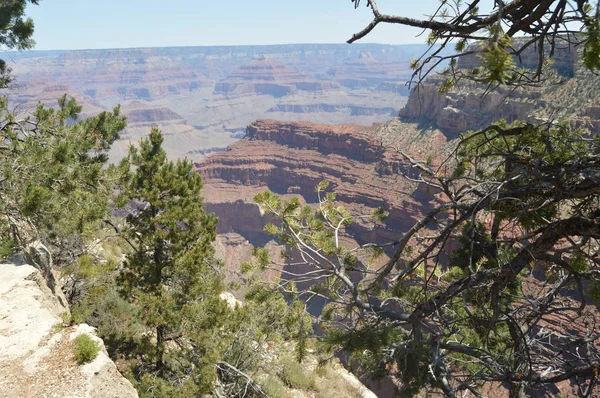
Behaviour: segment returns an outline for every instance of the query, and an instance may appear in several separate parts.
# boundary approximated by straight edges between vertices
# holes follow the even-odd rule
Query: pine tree
[[[107,211],[111,173],[105,166],[108,157],[106,153],[125,125],[125,118],[120,116],[118,107],[111,112],[103,112],[93,117],[77,121],[81,108],[74,99],[59,98],[57,108],[47,108],[40,104],[32,115],[22,117],[8,110],[7,97],[0,97],[0,134],[3,144],[0,148],[0,229],[2,233],[2,245],[16,245],[26,247],[32,240],[39,240],[55,249],[53,254],[57,254],[62,248],[64,252],[73,252],[77,237],[85,234],[90,224],[102,218]]]
[[[186,391],[209,391],[216,377],[215,365],[218,351],[218,338],[213,337],[227,317],[228,307],[219,297],[222,290],[221,280],[211,244],[215,238],[216,216],[205,213],[201,196],[202,180],[200,175],[192,171],[192,163],[186,160],[168,161],[162,147],[163,137],[155,127],[146,139],[141,140],[139,149],[131,146],[129,156],[122,163],[125,173],[121,195],[121,203],[129,208],[123,235],[134,250],[126,259],[119,281],[125,296],[143,308],[140,318],[153,335],[151,352],[145,354],[139,374],[150,372],[157,375],[164,389],[185,384]],[[167,342],[174,342],[177,347],[167,350]]]
[[[39,4],[39,0],[11,0],[0,2],[0,47],[11,49],[23,50],[32,48],[35,43],[32,37],[34,30],[34,24],[32,18],[25,18],[25,10],[28,3]],[[4,60],[0,59],[0,88],[4,88],[11,82],[10,69]]]

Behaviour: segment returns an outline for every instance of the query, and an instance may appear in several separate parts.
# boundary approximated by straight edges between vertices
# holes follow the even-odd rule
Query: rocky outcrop
[[[398,95],[405,96],[409,96],[410,91],[409,86],[407,82],[385,82],[375,87],[374,92],[390,92]]]
[[[39,78],[25,79],[17,79],[16,86],[7,95],[11,106],[15,108],[17,112],[21,113],[34,110],[39,103],[49,107],[56,107],[58,99],[65,95],[70,98],[75,98],[83,107],[82,111],[83,115],[90,115],[99,113],[103,110],[96,105],[82,94],[74,90],[69,84],[56,82],[47,78]]]
[[[27,397],[115,398],[128,397],[137,397],[137,393],[129,381],[122,376],[108,356],[102,341],[95,335],[94,329],[87,325],[64,328],[62,314],[68,311],[47,286],[47,282],[39,271],[31,265],[0,264],[0,396],[8,398]],[[73,356],[73,339],[82,332],[90,335],[101,347],[99,354],[93,361],[81,366],[76,363]]]
[[[372,135],[367,127],[354,125],[315,125],[308,123],[280,122],[269,120],[259,120],[248,126],[246,138],[250,141],[260,140],[258,141],[272,142],[292,148],[298,148],[314,150],[324,154],[330,153],[365,161],[373,161],[381,150],[372,139]]]
[[[215,94],[232,95],[241,95],[250,94],[269,95],[277,98],[294,94],[301,90],[315,92],[334,89],[340,86],[336,82],[318,81],[305,75],[303,75],[282,63],[272,61],[264,57],[257,57],[249,63],[242,66],[228,77],[215,85]]]
[[[130,111],[126,111],[127,120],[129,124],[150,124],[158,122],[175,121],[185,122],[184,118],[168,108],[162,107],[151,108],[139,103],[129,104]],[[133,104],[139,105],[137,107]]]
[[[368,214],[374,207],[385,206],[390,213],[384,224],[375,224],[369,221],[353,224],[349,229],[358,242],[390,241],[396,238],[398,233],[407,229],[428,205],[426,195],[418,190],[416,185],[399,176],[398,171],[410,171],[395,151],[383,149],[382,142],[401,146],[409,153],[418,154],[420,150],[432,152],[441,148],[445,142],[444,136],[434,129],[422,135],[417,143],[412,136],[414,130],[395,119],[383,126],[327,125],[260,120],[248,126],[246,138],[229,147],[228,151],[212,155],[197,165],[197,171],[203,175],[205,183],[204,193],[207,210],[214,212],[220,217],[219,232],[236,232],[255,244],[263,244],[269,238],[261,231],[266,222],[252,198],[255,194],[267,189],[285,196],[300,195],[308,202],[316,202],[315,186],[322,180],[330,181],[339,201],[349,207],[354,214]],[[388,133],[389,129],[395,130],[392,138]]]
[[[456,134],[467,130],[480,128],[503,118],[509,122],[516,120],[523,120],[531,122],[539,121],[539,118],[532,113],[539,105],[542,94],[540,90],[524,90],[500,89],[487,93],[482,89],[476,90],[470,84],[447,93],[440,93],[437,88],[440,81],[432,79],[418,87],[412,92],[406,105],[399,113],[399,117],[412,118],[424,118],[433,121],[438,128],[448,134]]]
[[[566,45],[557,47],[550,69],[544,73],[540,82],[518,87],[510,86],[489,87],[462,80],[448,92],[441,93],[437,90],[443,79],[434,76],[415,88],[411,93],[405,107],[399,112],[399,116],[407,121],[424,120],[431,122],[444,133],[454,135],[470,129],[478,129],[503,119],[510,123],[519,119],[536,125],[548,121],[568,120],[574,128],[584,127],[595,133],[600,133],[600,107],[597,93],[600,88],[600,77],[578,66],[579,57],[576,49],[570,48]],[[522,53],[519,60],[515,60],[519,66],[529,68],[537,66],[539,54],[531,47]],[[461,58],[458,69],[469,69],[479,66],[480,60],[476,54]]]
[[[160,106],[153,106],[143,102],[135,101],[122,107],[121,111],[127,118],[127,128],[120,134],[120,139],[112,145],[109,155],[109,160],[116,163],[128,154],[130,144],[137,145],[141,139],[149,134],[152,127],[158,127],[164,138],[163,146],[171,159],[184,158],[200,159],[208,153],[223,150],[225,145],[237,141],[226,133],[223,137],[206,134],[196,127],[189,124],[189,122],[180,115],[169,108]]]
[[[553,53],[552,62],[549,67],[566,77],[574,77],[579,68],[580,58],[578,54],[580,50],[562,38],[558,37],[553,46]],[[532,45],[520,52],[518,57],[513,58],[517,66],[533,70],[537,69],[540,62],[540,49],[537,45]],[[465,69],[471,69],[480,65],[481,63],[480,53],[469,51],[479,49],[475,46],[471,46],[466,52],[471,53],[459,59],[458,68]],[[523,39],[515,38],[513,42],[514,48],[518,48],[520,42],[522,44],[529,39]],[[550,55],[550,46],[546,46],[544,57],[548,58]]]

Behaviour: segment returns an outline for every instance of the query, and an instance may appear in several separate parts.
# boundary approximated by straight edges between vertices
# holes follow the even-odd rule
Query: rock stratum
[[[408,121],[430,121],[445,134],[453,135],[470,130],[480,129],[492,123],[503,119],[509,122],[520,120],[535,124],[545,123],[549,121],[566,120],[574,127],[585,127],[593,133],[600,133],[600,77],[578,66],[576,52],[560,51],[552,70],[548,71],[539,84],[525,87],[498,87],[491,90],[487,87],[466,82],[461,83],[448,93],[440,93],[437,88],[442,82],[442,78],[432,77],[412,91],[405,106],[398,115]],[[535,55],[528,53],[522,59],[522,66],[534,66],[537,59]],[[473,59],[465,59],[459,64],[461,68],[476,66]]]
[[[216,84],[215,89],[215,93],[226,95],[240,95],[249,94],[270,95],[276,98],[298,93],[299,90],[304,91],[317,92],[339,88],[339,84],[331,81],[320,81],[300,73],[280,62],[274,62],[264,57],[257,57],[250,62],[242,66],[225,79]]]
[[[63,327],[62,314],[69,311],[47,285],[46,280],[37,269],[29,265],[0,264],[1,275],[0,282],[0,396],[7,398],[38,397],[59,398],[133,398],[138,396],[131,383],[121,375],[107,353],[102,340],[96,336],[93,328],[84,324],[73,327]],[[83,365],[78,365],[73,356],[73,339],[82,332],[91,336],[101,347],[99,354],[93,361]]]
[[[406,126],[403,134],[392,136],[388,132],[402,124],[398,119],[393,119],[386,124],[368,127],[355,125],[320,125],[303,122],[287,122],[268,120],[259,120],[248,126],[246,137],[229,147],[227,151],[212,155],[197,165],[197,171],[203,175],[205,183],[204,193],[207,210],[213,211],[220,217],[219,232],[236,232],[255,244],[264,242],[269,238],[261,233],[265,221],[252,199],[254,195],[267,189],[283,195],[301,195],[308,203],[317,201],[315,187],[321,180],[328,180],[337,195],[337,199],[357,214],[369,214],[371,209],[384,206],[390,214],[384,224],[363,223],[353,224],[349,229],[358,242],[368,242],[374,239],[391,241],[414,222],[428,205],[428,195],[411,182],[401,177],[398,172],[410,172],[392,146],[400,146],[413,155],[440,151],[446,143],[446,139],[439,131],[432,129],[421,133],[421,141],[415,143],[413,137],[417,132],[414,126]],[[386,142],[389,149],[382,148],[382,142]]]
[[[400,65],[396,63],[382,60],[368,52],[360,54],[358,57],[343,64],[333,67],[327,71],[327,77],[338,82],[342,85],[349,88],[363,88],[384,85],[404,79],[409,80],[412,73],[408,65]],[[403,92],[404,96],[408,94],[408,87]]]

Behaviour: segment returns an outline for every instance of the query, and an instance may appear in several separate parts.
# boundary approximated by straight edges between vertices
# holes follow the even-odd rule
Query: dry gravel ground
[[[115,365],[108,356],[102,340],[95,336],[93,328],[85,324],[64,328],[61,316],[66,310],[47,286],[44,279],[36,268],[29,265],[0,264],[0,396],[6,398],[26,397],[55,398],[120,398],[137,397],[137,393],[129,381],[122,377]],[[91,362],[81,366],[76,363],[73,354],[73,338],[82,333],[88,334],[99,343],[101,350],[97,357]]]

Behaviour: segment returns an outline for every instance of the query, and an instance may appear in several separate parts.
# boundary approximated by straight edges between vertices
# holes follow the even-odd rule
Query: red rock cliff
[[[197,171],[203,175],[205,180],[204,193],[208,211],[213,211],[220,217],[219,232],[237,232],[252,241],[264,241],[265,237],[260,234],[265,223],[252,199],[253,195],[266,189],[285,195],[300,195],[308,202],[316,202],[315,186],[322,180],[330,181],[339,201],[348,206],[356,215],[368,213],[373,208],[384,206],[391,212],[384,225],[375,225],[369,222],[353,225],[350,229],[357,241],[389,241],[395,239],[399,232],[406,230],[428,205],[429,197],[397,173],[399,168],[408,169],[393,150],[386,150],[381,144],[390,137],[384,136],[393,122],[396,135],[393,140],[410,152],[417,153],[421,150],[440,149],[446,139],[437,131],[431,131],[420,138],[424,143],[413,142],[409,137],[412,133],[402,136],[402,123],[395,120],[382,126],[332,125],[322,125],[259,120],[248,126],[246,138],[231,146],[227,151],[211,155],[197,165]]]

